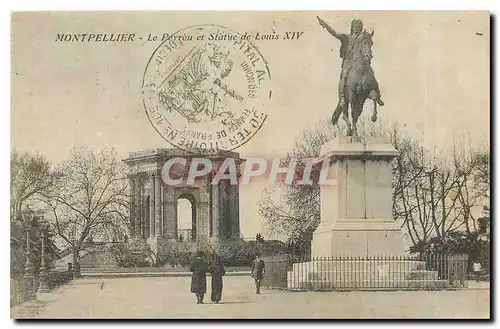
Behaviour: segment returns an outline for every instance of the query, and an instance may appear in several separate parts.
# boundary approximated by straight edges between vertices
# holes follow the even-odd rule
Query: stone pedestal
[[[418,289],[444,289],[448,287],[447,280],[439,280],[437,271],[425,269],[425,262],[403,256],[404,252],[404,241],[400,226],[392,217],[392,161],[398,153],[386,138],[372,138],[362,139],[346,137],[340,137],[323,146],[317,164],[328,171],[327,179],[336,182],[329,185],[322,185],[320,193],[321,221],[314,233],[312,243],[312,259],[308,262],[293,264],[292,270],[287,272],[288,289],[367,290]]]
[[[404,243],[400,225],[392,218],[392,168],[391,161],[397,156],[398,152],[390,143],[389,138],[369,138],[339,137],[322,147],[320,157],[316,165],[322,166],[323,162],[329,160],[328,177],[336,179],[336,184],[321,186],[320,196],[321,210],[321,220],[320,224],[314,233],[312,244],[312,253],[314,257],[387,255],[396,256],[404,254]]]

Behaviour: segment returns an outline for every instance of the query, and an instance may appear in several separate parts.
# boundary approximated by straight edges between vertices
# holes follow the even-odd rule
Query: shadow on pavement
[[[219,304],[244,304],[255,303],[255,301],[223,301],[219,302]],[[211,304],[216,305],[215,303],[205,303],[207,304]]]

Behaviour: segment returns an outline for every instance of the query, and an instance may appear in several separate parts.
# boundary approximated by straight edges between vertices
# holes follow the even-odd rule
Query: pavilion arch
[[[193,243],[216,239],[240,238],[239,201],[239,186],[222,182],[217,185],[212,185],[209,176],[195,185],[167,185],[162,181],[161,176],[163,164],[170,159],[180,157],[186,159],[188,163],[194,158],[204,157],[210,159],[213,168],[218,168],[226,158],[234,158],[238,165],[245,160],[239,158],[239,154],[235,152],[223,151],[212,152],[206,155],[190,153],[179,149],[156,149],[152,150],[131,153],[124,161],[129,167],[130,192],[130,223],[132,240],[140,244],[148,243],[154,253],[162,253],[168,244],[178,241],[180,233],[178,229],[178,200],[184,198],[189,200],[192,205]]]

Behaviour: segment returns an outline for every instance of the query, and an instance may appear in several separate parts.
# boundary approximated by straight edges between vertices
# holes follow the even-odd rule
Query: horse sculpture
[[[347,76],[341,77],[341,81],[339,85],[339,94],[342,95],[339,103],[331,118],[331,123],[336,126],[340,115],[343,114],[343,118],[347,125],[347,136],[357,136],[357,122],[363,110],[363,107],[367,99],[373,100],[373,112],[371,118],[372,123],[377,120],[377,105],[383,106],[384,104],[381,98],[380,89],[371,66],[373,38],[374,32],[369,33],[365,30],[360,31],[360,34],[355,36],[338,33],[329,26],[323,20],[318,17],[321,26],[325,27],[328,31],[342,42],[342,47],[349,47],[350,38],[356,43],[356,47],[350,47],[351,49],[341,48],[341,55],[344,50],[348,55],[344,57],[343,70],[348,70]],[[357,27],[362,26],[362,22],[358,20],[354,20],[352,26]],[[349,118],[349,105],[351,109],[352,124]]]

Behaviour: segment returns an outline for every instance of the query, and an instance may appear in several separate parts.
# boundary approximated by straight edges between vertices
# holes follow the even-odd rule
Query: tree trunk
[[[73,268],[74,276],[75,278],[80,276],[80,272],[79,255],[79,249],[76,247],[74,247],[73,250]]]

